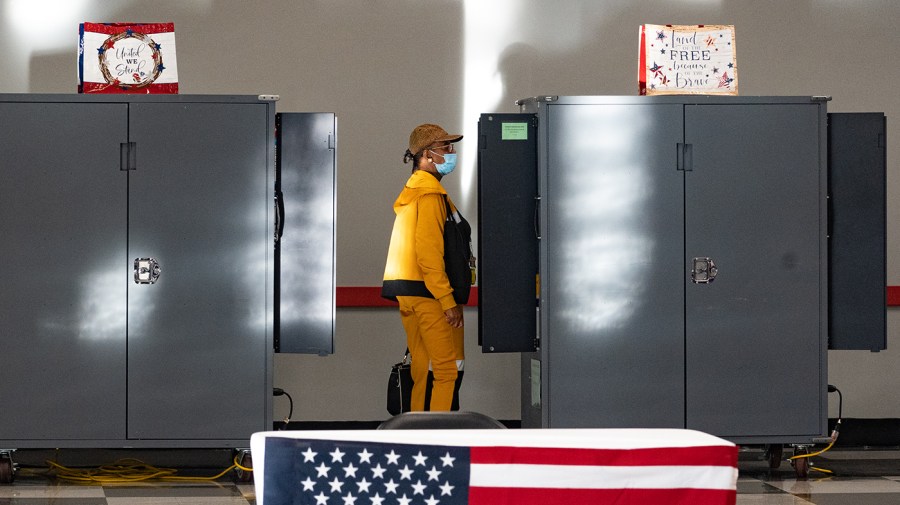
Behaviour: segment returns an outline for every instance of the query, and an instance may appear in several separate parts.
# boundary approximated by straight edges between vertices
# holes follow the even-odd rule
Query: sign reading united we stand
[[[178,94],[178,85],[174,23],[81,23],[79,31],[78,66],[79,80],[78,92],[83,93],[113,93]]]

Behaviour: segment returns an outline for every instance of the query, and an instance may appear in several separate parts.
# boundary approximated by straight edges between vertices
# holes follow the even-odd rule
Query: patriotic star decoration
[[[657,31],[657,33],[656,38],[659,40],[664,40],[667,38],[664,32],[665,31]]]
[[[719,82],[718,86],[719,88],[726,87],[724,88],[729,88],[734,79],[733,78],[729,78],[727,72],[723,72],[723,74]]]
[[[664,84],[667,82],[666,76],[663,72],[664,67],[659,65],[654,61],[653,66],[649,68],[655,78],[661,79]]]
[[[468,466],[456,464],[460,455],[467,458],[464,452],[454,452],[455,448],[431,446],[393,445],[389,447],[367,447],[360,442],[309,441],[309,445],[301,451],[295,461],[300,473],[295,481],[296,491],[306,497],[294,503],[315,503],[321,505],[450,505],[465,503],[467,496]]]

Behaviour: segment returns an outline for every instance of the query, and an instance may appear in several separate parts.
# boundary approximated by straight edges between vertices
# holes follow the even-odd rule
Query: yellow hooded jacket
[[[393,206],[396,216],[393,228],[383,279],[382,296],[395,301],[397,296],[419,296],[439,300],[444,311],[457,305],[453,298],[453,291],[445,271],[443,233],[447,212],[444,200],[447,193],[435,176],[423,170],[418,170],[410,176]]]

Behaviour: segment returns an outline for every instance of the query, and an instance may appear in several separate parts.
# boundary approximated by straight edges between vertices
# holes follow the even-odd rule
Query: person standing
[[[454,144],[462,139],[462,135],[451,134],[436,124],[421,124],[412,131],[403,163],[412,162],[412,173],[393,205],[395,217],[383,279],[382,296],[398,302],[411,360],[411,375],[414,383],[410,404],[413,411],[440,411],[459,410],[458,393],[464,366],[464,325],[462,308],[454,299],[453,291],[445,269],[443,233],[449,210],[456,219],[461,219],[440,180],[455,169],[457,155]],[[425,387],[430,381],[429,370],[433,376],[433,388]]]

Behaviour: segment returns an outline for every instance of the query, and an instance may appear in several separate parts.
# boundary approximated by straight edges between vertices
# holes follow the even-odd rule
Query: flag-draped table
[[[736,502],[737,447],[729,442],[698,431],[665,429],[513,429],[509,430],[400,430],[284,431],[253,434],[251,441],[257,504],[373,505],[530,504],[653,504],[732,505]]]

